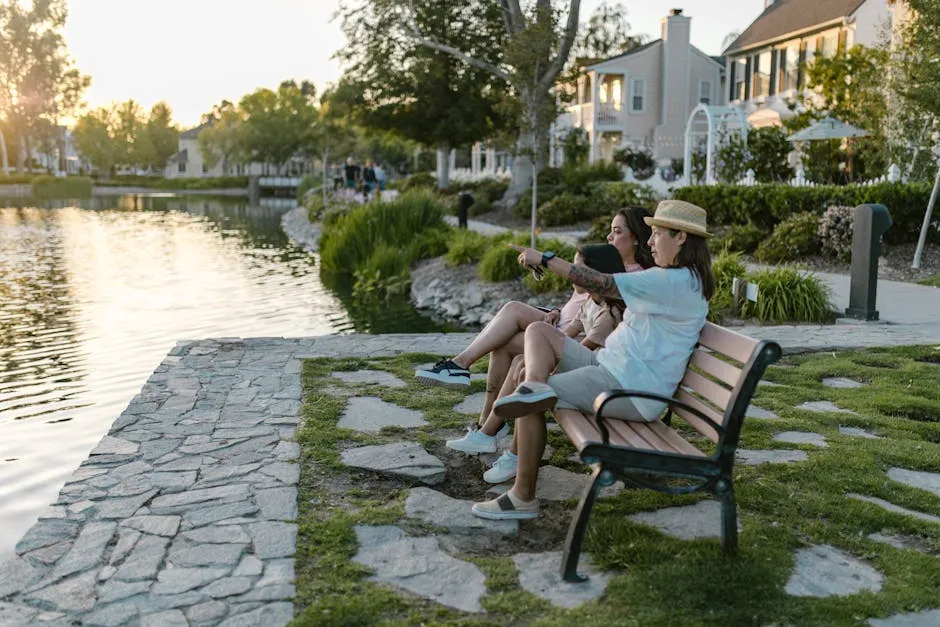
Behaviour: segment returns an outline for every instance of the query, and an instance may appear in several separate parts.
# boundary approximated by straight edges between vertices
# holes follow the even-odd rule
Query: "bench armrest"
[[[643,398],[660,401],[676,406],[688,411],[708,424],[722,437],[726,430],[698,409],[674,398],[658,394],[635,390],[614,389],[599,395],[594,401],[595,416],[598,428],[603,438],[603,445],[609,445],[609,431],[604,421],[611,419],[603,416],[604,408],[609,402],[618,398]]]

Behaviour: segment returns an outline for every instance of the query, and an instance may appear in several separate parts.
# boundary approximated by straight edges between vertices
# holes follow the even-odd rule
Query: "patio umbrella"
[[[827,116],[806,128],[791,135],[787,141],[794,142],[854,138],[867,136],[869,132],[831,117]],[[829,160],[829,148],[827,144],[827,163]],[[850,168],[852,160],[850,152],[849,159]]]
[[[866,136],[870,133],[864,130],[843,122],[834,118],[827,116],[808,127],[791,135],[788,139],[790,142],[853,138]]]

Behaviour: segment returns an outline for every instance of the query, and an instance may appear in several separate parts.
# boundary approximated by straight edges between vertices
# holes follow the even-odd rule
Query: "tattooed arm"
[[[592,293],[600,297],[617,298],[622,298],[612,275],[599,272],[585,266],[577,266],[563,259],[555,257],[548,262],[547,267],[553,273],[568,279],[574,284],[585,288]],[[533,249],[511,244],[509,245],[519,252],[519,264],[534,267],[541,266],[542,252]]]

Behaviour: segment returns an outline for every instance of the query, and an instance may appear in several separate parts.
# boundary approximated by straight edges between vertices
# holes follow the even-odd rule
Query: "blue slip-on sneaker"
[[[470,386],[470,371],[459,366],[450,360],[441,360],[429,369],[415,370],[416,379],[422,383],[458,389],[464,389]]]
[[[517,469],[518,457],[514,454],[507,450],[493,463],[492,467],[483,474],[484,481],[491,484],[498,484],[503,483],[512,479],[517,475]]]
[[[501,418],[514,418],[534,413],[540,413],[552,409],[555,405],[557,396],[552,387],[545,383],[535,382],[523,382],[516,389],[514,393],[496,400],[493,406],[494,413]]]

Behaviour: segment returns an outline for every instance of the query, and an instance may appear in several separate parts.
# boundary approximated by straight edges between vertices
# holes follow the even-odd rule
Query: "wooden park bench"
[[[775,342],[756,340],[707,322],[674,398],[630,390],[612,390],[596,398],[594,416],[588,417],[574,410],[555,410],[555,419],[576,447],[583,462],[593,467],[592,479],[582,496],[568,531],[561,570],[563,579],[570,582],[586,581],[576,570],[589,516],[600,489],[613,484],[618,476],[634,486],[675,494],[686,494],[705,490],[714,494],[721,503],[721,546],[727,554],[737,549],[737,513],[732,474],[740,432],[748,406],[766,367],[781,357],[781,347]],[[664,419],[651,422],[635,422],[616,418],[617,399],[630,397],[654,399],[669,403]],[[715,449],[710,453],[703,452],[671,426],[673,417],[682,418],[694,431],[712,442]]]

